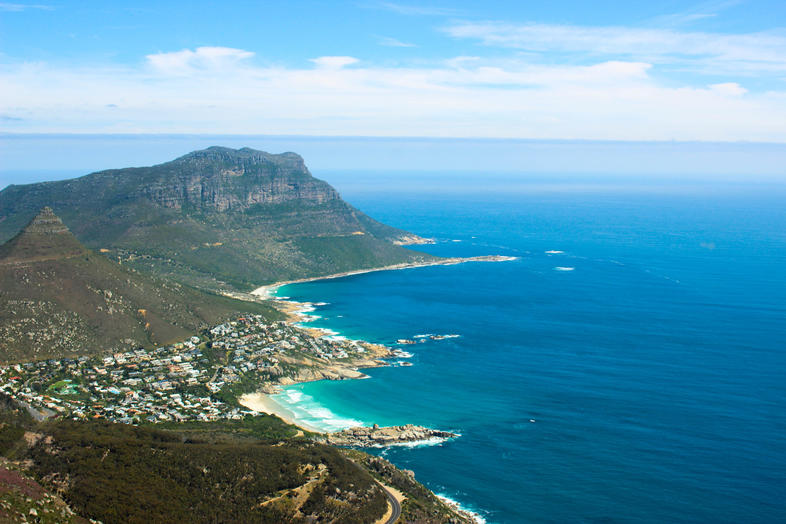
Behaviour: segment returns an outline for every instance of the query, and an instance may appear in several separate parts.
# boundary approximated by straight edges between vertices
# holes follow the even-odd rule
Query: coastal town
[[[247,315],[213,327],[182,342],[153,349],[139,349],[108,355],[43,360],[0,367],[0,391],[18,400],[35,417],[41,419],[54,416],[77,419],[104,419],[127,423],[232,419],[240,419],[255,412],[238,405],[237,397],[266,385],[284,384],[308,380],[302,377],[327,378],[343,378],[357,372],[355,368],[385,364],[376,358],[394,356],[387,348],[366,342],[321,336],[312,330],[280,321],[269,323],[260,315]],[[348,370],[335,376],[315,374],[314,368]]]

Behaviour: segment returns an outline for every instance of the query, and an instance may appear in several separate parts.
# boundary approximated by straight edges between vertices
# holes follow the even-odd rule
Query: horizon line
[[[511,142],[520,142],[566,144],[653,144],[667,145],[672,144],[705,145],[753,145],[786,146],[786,141],[710,140],[678,140],[674,139],[652,140],[599,139],[587,138],[538,138],[516,137],[466,137],[402,135],[391,136],[383,135],[330,135],[243,133],[166,133],[144,132],[131,133],[61,132],[0,132],[0,139],[49,138],[113,138],[174,137],[217,137],[240,138],[240,137],[326,140],[337,139],[404,141],[411,140],[442,142],[450,141]]]

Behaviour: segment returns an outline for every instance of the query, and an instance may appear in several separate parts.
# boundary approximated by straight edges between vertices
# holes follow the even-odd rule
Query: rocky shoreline
[[[460,436],[450,432],[436,430],[411,424],[400,426],[381,427],[376,424],[372,427],[355,427],[332,433],[328,433],[324,439],[325,443],[338,446],[357,447],[382,447],[423,442],[433,442],[437,440],[445,440]]]

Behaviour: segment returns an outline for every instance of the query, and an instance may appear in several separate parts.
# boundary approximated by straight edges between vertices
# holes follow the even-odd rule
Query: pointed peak
[[[58,234],[71,233],[61,220],[49,206],[44,206],[39,212],[28,224],[23,230],[25,233],[46,234]]]
[[[0,259],[4,262],[30,262],[68,257],[77,255],[87,252],[84,248],[50,207],[44,207],[38,213],[19,234],[0,247]]]

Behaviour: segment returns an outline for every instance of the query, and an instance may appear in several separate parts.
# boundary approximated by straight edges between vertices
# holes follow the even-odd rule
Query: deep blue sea
[[[786,193],[779,187],[683,187],[673,181],[663,187],[605,187],[522,191],[455,191],[446,195],[365,193],[345,196],[360,209],[386,223],[437,239],[437,244],[417,248],[439,255],[462,256],[498,254],[520,257],[512,262],[467,264],[374,273],[283,287],[278,293],[302,301],[324,302],[313,325],[330,328],[346,336],[390,344],[420,334],[459,334],[458,338],[407,345],[413,366],[369,369],[370,380],[312,383],[293,387],[279,397],[310,422],[323,425],[416,423],[461,433],[461,437],[440,445],[379,451],[398,466],[412,470],[426,486],[480,513],[489,522],[761,522],[786,522]]]

